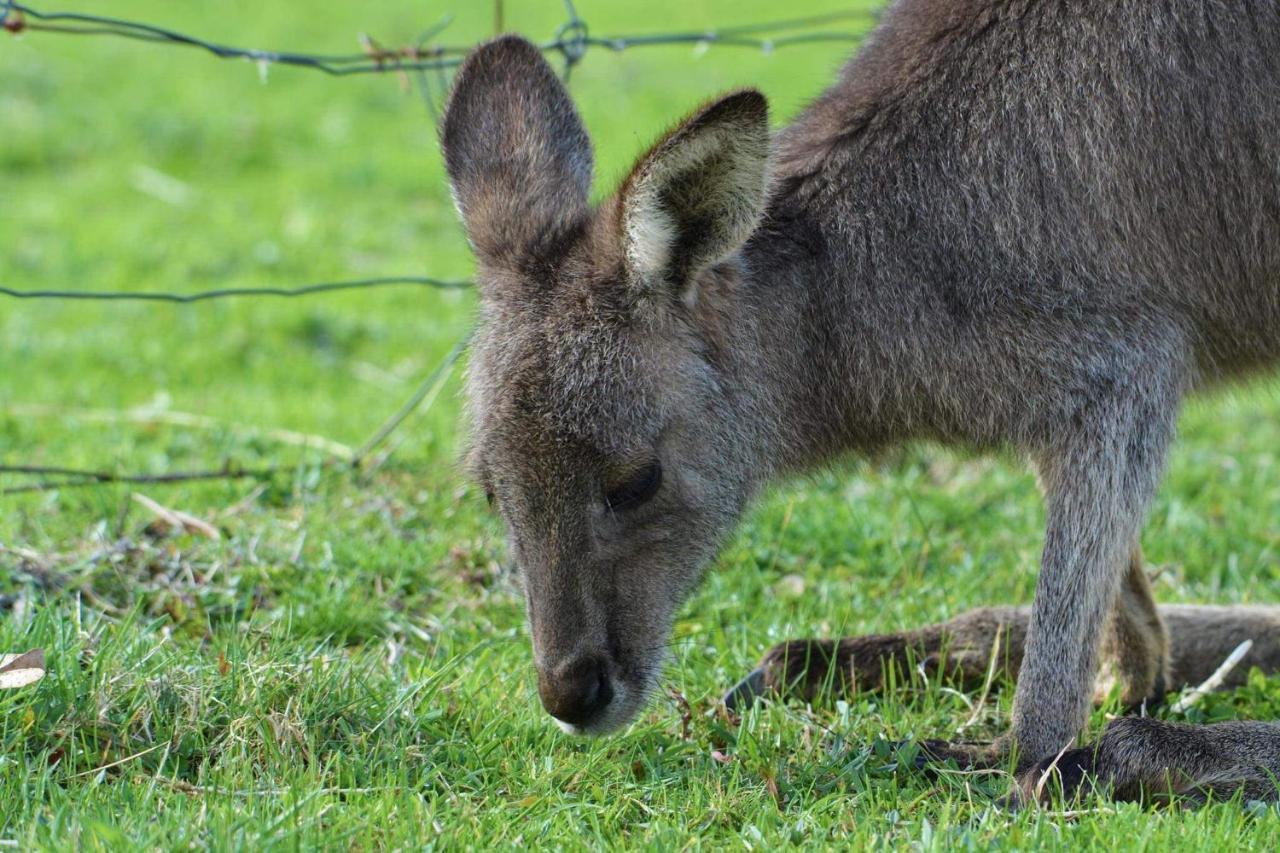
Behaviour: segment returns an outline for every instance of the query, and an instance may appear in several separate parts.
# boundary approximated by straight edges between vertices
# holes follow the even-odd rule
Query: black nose
[[[596,656],[581,656],[569,660],[553,668],[545,674],[539,673],[539,694],[544,707],[551,715],[568,724],[579,726],[588,725],[599,716],[610,703],[613,697],[613,691],[606,669],[605,661]]]

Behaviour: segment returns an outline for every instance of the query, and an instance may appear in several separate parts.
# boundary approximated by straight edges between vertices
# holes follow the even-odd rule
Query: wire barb
[[[564,78],[567,82],[570,77],[572,70],[584,57],[590,44],[589,30],[586,23],[575,16],[560,27],[556,33],[554,45],[565,61]]]

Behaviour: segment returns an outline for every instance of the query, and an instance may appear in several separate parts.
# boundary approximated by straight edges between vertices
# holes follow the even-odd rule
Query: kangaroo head
[[[698,111],[643,156],[615,195],[595,207],[589,202],[593,157],[589,137],[564,87],[533,44],[506,36],[477,49],[460,68],[443,123],[442,143],[453,192],[477,260],[481,312],[472,350],[468,392],[472,424],[469,465],[507,525],[510,550],[523,575],[540,695],[547,711],[572,733],[602,733],[626,723],[638,712],[658,678],[675,612],[715,554],[760,477],[741,373],[745,356],[734,352],[738,251],[756,228],[766,199],[767,103],[757,91],[738,91]]]

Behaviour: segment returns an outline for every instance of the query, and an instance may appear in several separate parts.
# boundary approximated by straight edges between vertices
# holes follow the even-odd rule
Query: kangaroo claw
[[[722,703],[727,710],[734,712],[748,708],[765,695],[766,691],[764,673],[762,669],[756,668],[723,696]]]
[[[960,770],[987,770],[1000,767],[1005,763],[1007,754],[1002,746],[998,744],[948,741],[935,739],[926,739],[917,742],[918,750],[915,761],[916,769],[927,771],[953,760]]]

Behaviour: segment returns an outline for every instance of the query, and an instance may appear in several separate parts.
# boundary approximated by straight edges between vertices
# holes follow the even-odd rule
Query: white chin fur
[[[578,726],[570,723],[565,722],[557,718],[552,717],[555,724],[563,731],[568,734],[577,736],[588,734],[585,730]]]

